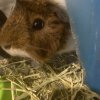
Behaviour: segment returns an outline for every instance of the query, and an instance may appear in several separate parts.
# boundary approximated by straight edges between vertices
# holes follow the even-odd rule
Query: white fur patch
[[[65,8],[67,8],[66,0],[50,0],[55,3],[56,3],[61,6]]]
[[[66,47],[62,50],[58,52],[59,54],[67,52],[72,52],[70,51],[76,50],[76,45],[75,40],[72,36],[72,35],[68,38],[67,42]]]
[[[15,6],[16,2],[16,0],[0,0],[0,10],[2,10],[5,14],[8,18],[9,17],[13,10]]]
[[[6,49],[3,47],[1,48],[9,54],[13,56],[18,56],[25,57],[29,57],[30,58],[29,54],[25,51],[18,49],[13,48],[7,49]]]

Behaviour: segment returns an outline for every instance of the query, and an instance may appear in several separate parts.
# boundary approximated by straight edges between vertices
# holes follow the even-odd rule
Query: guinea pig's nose
[[[33,25],[33,29],[37,30],[41,30],[44,26],[44,21],[42,19],[38,18],[34,20]]]

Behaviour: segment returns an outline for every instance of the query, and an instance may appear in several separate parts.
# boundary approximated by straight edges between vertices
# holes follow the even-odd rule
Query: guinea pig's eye
[[[33,29],[37,30],[41,30],[44,26],[44,21],[41,19],[38,18],[34,20],[33,25]]]

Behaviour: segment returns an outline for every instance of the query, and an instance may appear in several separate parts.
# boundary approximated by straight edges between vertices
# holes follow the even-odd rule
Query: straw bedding
[[[12,98],[14,100],[100,100],[100,95],[90,90],[87,86],[83,81],[84,81],[85,72],[83,68],[81,66],[79,62],[75,53],[73,52],[69,54],[56,55],[44,64],[37,63],[35,60],[34,62],[29,59],[21,58],[20,58],[0,59],[0,75],[2,80],[0,80],[0,82],[11,82],[11,87],[7,88],[2,88],[0,87],[1,90],[11,90]]]

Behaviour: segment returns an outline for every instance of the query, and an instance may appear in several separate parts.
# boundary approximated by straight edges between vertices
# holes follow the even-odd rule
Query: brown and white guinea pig
[[[2,27],[2,31],[0,34],[0,46],[8,53],[13,56],[21,56],[30,58],[34,60],[35,59],[39,61],[44,61],[51,57],[57,53],[64,52],[64,51],[69,52],[74,49],[73,45],[74,45],[73,39],[72,37],[70,24],[68,16],[65,9],[60,5],[56,2],[55,1],[57,0],[16,0],[16,5],[11,15],[7,20],[3,28]]]

